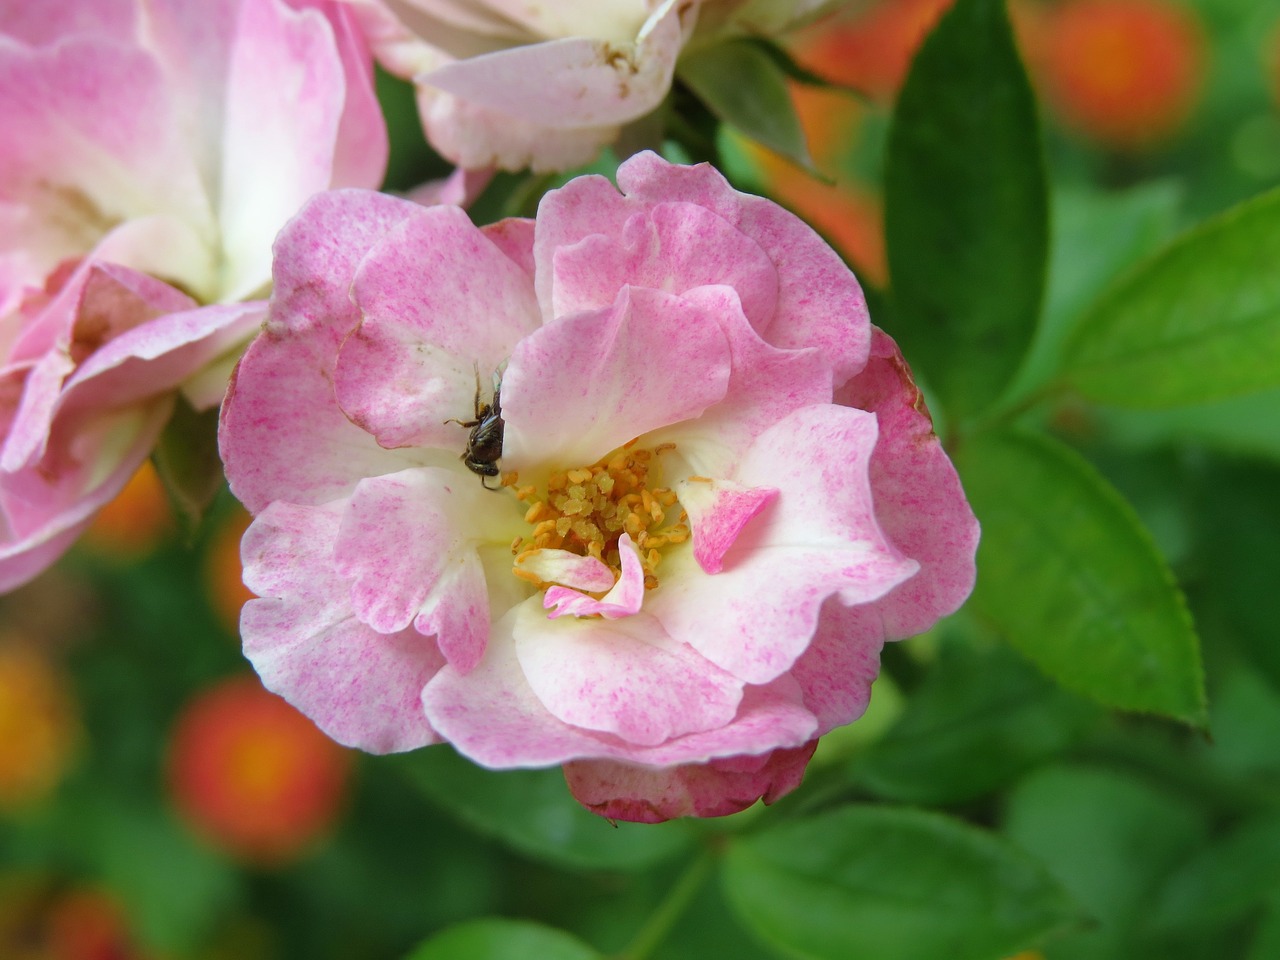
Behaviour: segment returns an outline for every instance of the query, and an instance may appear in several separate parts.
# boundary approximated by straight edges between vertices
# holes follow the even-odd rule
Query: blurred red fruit
[[[121,492],[99,512],[85,534],[83,542],[100,554],[134,560],[148,553],[174,531],[173,515],[162,483],[152,463],[148,461],[141,466]]]
[[[178,718],[170,746],[168,769],[172,797],[183,817],[205,838],[238,859],[265,865],[277,865],[294,858],[332,826],[343,803],[350,755],[286,702],[265,690],[254,675],[224,681],[192,698]]]
[[[1200,24],[1190,11],[1165,0],[1067,0],[1047,14],[1039,64],[1045,96],[1064,122],[1102,144],[1121,149],[1141,148],[1169,138],[1183,126],[1194,107],[1204,76],[1205,41]]]

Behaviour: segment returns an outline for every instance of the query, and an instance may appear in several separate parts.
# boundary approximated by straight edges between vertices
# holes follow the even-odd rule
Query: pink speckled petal
[[[744,770],[737,757],[659,769],[603,760],[574,761],[564,766],[566,781],[575,798],[592,812],[609,819],[653,824],[685,816],[714,817],[738,813],[760,800],[769,805],[799,786],[817,744],[816,738],[803,746],[769,752],[762,763],[758,757],[745,758],[753,762]]]
[[[352,495],[333,547],[333,563],[336,573],[350,582],[350,606],[361,621],[381,633],[396,633],[415,623],[437,637],[438,646],[447,659],[465,672],[475,665],[483,651],[489,628],[489,606],[485,582],[476,551],[476,538],[485,524],[472,521],[495,508],[487,493],[460,470],[420,468],[360,481]]]
[[[597,599],[570,587],[552,586],[545,592],[543,604],[548,611],[547,619],[555,619],[566,616],[585,617],[598,616],[611,620],[632,616],[640,610],[645,591],[643,567],[637,549],[628,533],[624,532],[619,539],[618,546],[621,564],[621,572],[616,582],[602,598]]]
[[[721,285],[733,288],[747,317],[757,329],[771,322],[777,303],[779,279],[775,264],[755,241],[706,208],[691,204],[660,203],[630,217],[619,234],[589,234],[579,242],[559,248],[553,256],[554,279],[552,308],[556,316],[610,305],[622,285],[648,287],[678,294],[706,285]]]
[[[316,195],[282,231],[276,243],[275,285],[266,329],[250,346],[234,374],[222,409],[219,441],[223,463],[234,494],[254,513],[276,499],[318,504],[349,493],[359,479],[397,471],[416,462],[412,457],[382,449],[370,435],[350,422],[333,397],[332,379],[339,346],[360,318],[348,294],[356,269],[366,253],[403,219],[423,209],[412,203],[369,191],[343,190]]]
[[[906,363],[891,338],[875,328],[872,345],[872,357],[865,370],[836,393],[838,402],[876,413],[881,438],[871,459],[870,474],[877,520],[891,541],[905,554],[920,562],[920,572],[875,604],[886,639],[896,640],[928,630],[938,618],[954,612],[968,596],[976,579],[974,557],[981,530],[968,504],[955,470],[932,429],[932,422]]]
[[[812,642],[792,667],[790,674],[803,690],[805,706],[818,718],[817,736],[861,718],[870,700],[872,685],[878,674],[884,631],[875,603],[849,607],[833,597],[823,603]]]
[[[540,202],[535,229],[533,253],[536,264],[536,290],[542,313],[549,318],[556,315],[553,306],[556,299],[554,262],[560,251],[594,235],[621,237],[631,217],[644,214],[644,205],[622,196],[612,182],[599,174],[576,177],[560,189],[547,192]]]
[[[0,4],[0,33],[36,45],[50,44],[64,37],[78,34],[119,41],[131,40],[135,28],[136,0],[43,0],[38,4],[25,3],[20,0],[8,0]]]
[[[527,606],[521,607],[514,628],[516,652],[527,683],[544,706],[560,720],[575,727],[612,734],[635,746],[657,746],[675,737],[719,728],[734,719],[742,693],[742,684],[683,645],[672,642],[655,622],[643,617],[614,622],[595,620],[569,620],[552,623]]]
[[[389,152],[386,124],[376,93],[370,39],[364,34],[359,15],[350,4],[330,2],[321,6],[333,29],[345,79],[343,111],[339,126],[329,186],[378,188],[384,176]]]
[[[432,726],[460,751],[480,764],[494,768],[545,766],[580,758],[613,758],[658,766],[704,762],[716,758],[803,744],[812,737],[817,720],[802,704],[801,690],[788,676],[765,688],[747,688],[734,720],[718,728],[681,737],[650,747],[624,743],[616,737],[571,726],[554,717],[531,689],[517,657],[512,632],[518,616],[543,616],[537,602],[528,600],[525,609],[514,611],[494,624],[486,654],[474,671],[464,677],[450,666],[444,667],[423,692],[423,703]],[[626,626],[631,620],[608,623],[607,630]],[[556,628],[582,621],[558,621]]]
[[[348,606],[346,585],[333,569],[331,551],[338,534],[342,503],[324,507],[308,507],[278,502],[264,510],[245,535],[241,548],[246,585],[262,598],[247,602],[240,621],[245,653],[267,686],[308,715],[330,736],[344,744],[381,754],[412,749],[439,740],[421,711],[420,696],[424,686],[445,662],[435,643],[412,628],[384,635],[361,623]]]
[[[331,186],[339,129],[345,120],[371,139],[359,144],[371,161],[386,157],[385,129],[367,113],[373,103],[367,102],[361,115],[346,113],[349,79],[330,23],[318,9],[295,10],[277,0],[241,0],[236,38],[227,63],[218,212],[225,261],[222,285],[227,298],[250,296],[268,280],[271,267],[271,243],[280,226],[313,194]],[[374,188],[381,178],[383,162],[373,162],[355,185]]]
[[[615,585],[616,577],[610,568],[600,560],[591,556],[583,556],[561,549],[541,548],[518,555],[514,567],[546,583],[561,584],[581,591],[594,592],[608,591]]]
[[[723,558],[746,524],[778,496],[777,488],[747,488],[732,481],[700,478],[696,480],[681,480],[675,487],[681,506],[688,514],[693,534],[694,557],[703,570],[709,574],[719,573],[723,567]]]
[[[651,24],[639,43],[612,42],[580,36],[520,46],[450,63],[418,79],[456,97],[549,128],[548,137],[559,129],[622,124],[648,113],[658,105],[670,89],[674,67],[683,40],[678,12],[673,3],[667,2],[661,19]]]
[[[535,221],[527,218],[510,217],[481,227],[481,231],[493,244],[522,269],[532,282],[535,274],[534,247],[535,229]]]
[[[878,436],[874,416],[846,408],[826,405],[801,408],[765,431],[747,453],[734,480],[746,487],[778,488],[779,497],[744,529],[723,559],[723,570],[713,576],[703,571],[690,551],[672,552],[664,563],[663,584],[646,599],[646,607],[676,639],[685,641],[709,659],[750,683],[765,683],[788,670],[812,640],[823,601],[835,594],[848,604],[872,602],[915,573],[919,565],[899,553],[877,526],[867,467]]]
[[[780,268],[777,308],[772,323],[759,329],[768,342],[781,348],[821,348],[834,372],[836,382],[842,382],[862,368],[869,353],[870,321],[861,287],[841,259],[807,224],[769,199],[736,192],[718,172],[708,165],[684,166],[671,164],[649,151],[635,155],[618,168],[618,186],[627,196],[647,204],[687,202],[704,206],[754,240]]]
[[[503,380],[502,399],[506,423],[504,455],[512,468],[522,470],[529,464],[586,465],[639,435],[662,426],[694,417],[724,396],[729,376],[729,347],[716,316],[695,302],[653,290],[623,287],[611,308],[563,317],[541,328],[516,345]]]
[[[364,319],[341,348],[335,373],[335,393],[346,414],[386,447],[437,446],[462,450],[466,434],[446,419],[472,420],[477,371],[487,394],[493,374],[511,353],[516,341],[537,326],[539,318],[529,277],[455,207],[424,208],[403,223],[367,257],[355,278],[354,295]]]

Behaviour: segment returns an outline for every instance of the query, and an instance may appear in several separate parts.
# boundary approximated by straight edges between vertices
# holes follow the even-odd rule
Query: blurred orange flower
[[[168,759],[168,778],[172,797],[181,814],[197,833],[236,858],[264,865],[277,865],[294,858],[332,826],[343,803],[350,762],[348,752],[325,736],[307,719],[281,699],[265,690],[254,675],[226,679],[196,696],[183,708],[173,732]]]
[[[240,553],[240,541],[252,518],[240,505],[236,504],[230,515],[223,520],[211,540],[204,560],[204,574],[207,596],[218,617],[231,632],[238,636],[240,611],[244,603],[255,596],[243,583]]]
[[[66,679],[48,660],[36,651],[16,642],[0,640],[0,812],[11,811],[37,803],[51,792],[67,769],[78,731],[75,703]]]
[[[1047,12],[1038,60],[1046,100],[1063,121],[1101,144],[1121,149],[1139,149],[1170,138],[1186,123],[1196,102],[1205,74],[1205,41],[1200,22],[1191,11],[1167,0],[1068,0]]]
[[[164,487],[152,463],[146,460],[119,494],[100,511],[84,535],[83,542],[100,554],[125,559],[136,559],[150,552],[175,530],[174,519]]]

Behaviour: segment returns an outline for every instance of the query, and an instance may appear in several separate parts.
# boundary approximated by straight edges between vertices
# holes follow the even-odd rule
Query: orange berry
[[[1141,148],[1171,137],[1184,125],[1194,106],[1204,75],[1204,36],[1199,22],[1190,11],[1165,0],[1067,0],[1048,14],[1040,65],[1046,97],[1064,122],[1102,144],[1121,149]]]
[[[274,866],[297,857],[334,824],[344,798],[350,760],[348,752],[321,733],[307,718],[277,696],[266,691],[255,676],[239,676],[221,682],[190,700],[177,720],[168,754],[168,777],[171,795],[180,813],[199,834],[234,857],[251,862]]]

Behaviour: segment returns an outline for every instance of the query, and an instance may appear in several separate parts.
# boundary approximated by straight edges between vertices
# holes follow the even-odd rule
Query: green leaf
[[[1280,955],[1280,894],[1271,899],[1270,907],[1263,916],[1254,935],[1246,960],[1273,960]]]
[[[679,77],[714,115],[746,136],[806,167],[812,166],[804,136],[787,87],[787,76],[776,60],[755,43],[747,41],[730,41],[705,48],[681,59],[678,69]]]
[[[693,833],[686,824],[676,821],[658,825],[614,824],[587,811],[572,798],[560,769],[491,771],[477,766],[446,747],[441,746],[381,761],[399,766],[411,781],[437,804],[480,833],[486,834],[533,858],[576,868],[626,870],[641,869],[678,854],[692,843]]]
[[[1048,237],[1047,192],[1033,95],[1018,57],[1002,0],[959,0],[925,41],[900,94],[889,137],[885,178],[886,240],[895,308],[894,336],[954,417],[971,415],[997,399],[1012,378],[1032,341],[1044,287]]]
[[[1205,707],[1199,647],[1183,597],[1144,528],[1123,498],[1074,451],[1047,437],[1011,432],[976,435],[957,451],[957,461],[970,502],[984,529],[977,560],[979,575],[971,604],[1012,644],[1061,685],[1114,708],[1153,713],[1195,724],[1204,723]]]
[[[1177,182],[1165,180],[1146,183],[1122,192],[1067,188],[1055,190],[1052,199],[1050,259],[1043,314],[1034,341],[1007,399],[1015,400],[1051,378],[1057,370],[1063,341],[1106,286],[1137,261],[1155,251],[1172,233],[1183,192]]]
[[[1222,839],[1198,853],[1169,877],[1155,901],[1150,922],[1153,927],[1174,931],[1211,922],[1238,919],[1273,894],[1280,893],[1280,815],[1273,813],[1244,824]]]
[[[1002,647],[978,653],[957,642],[945,642],[940,657],[911,698],[899,722],[854,763],[855,780],[883,797],[924,804],[949,804],[978,797],[1013,779],[1032,765],[1066,749],[1089,726],[1099,711],[1050,683],[1021,658]]]
[[[531,922],[495,918],[468,922],[452,928],[419,945],[405,960],[533,960],[602,960],[601,955],[574,937],[562,931]]]
[[[217,446],[218,408],[197,413],[184,398],[179,396],[173,414],[165,428],[153,453],[153,461],[173,507],[180,517],[189,537],[193,537],[206,511],[225,483]]]
[[[1062,766],[1043,770],[1022,781],[1006,801],[1004,831],[1014,841],[1042,861],[1074,897],[1089,910],[1096,922],[1092,929],[1075,932],[1054,947],[1053,957],[1104,960],[1133,960],[1135,929],[1146,922],[1153,890],[1181,860],[1202,843],[1207,829],[1202,814],[1193,806],[1137,778],[1082,766]]]
[[[1063,361],[1063,380],[1093,402],[1133,408],[1156,408],[1203,403],[1280,385],[1280,270],[1280,193],[1280,189],[1253,199],[1189,231],[1114,288],[1088,314],[1067,344]]]
[[[863,957],[878,960],[916,960],[945,957],[949,960],[996,960],[1027,948],[1079,917],[1073,903],[1039,865],[1000,838],[947,818],[922,811],[873,807],[850,807],[736,839],[728,853],[723,876],[729,901],[745,924],[788,956],[829,960]]]

